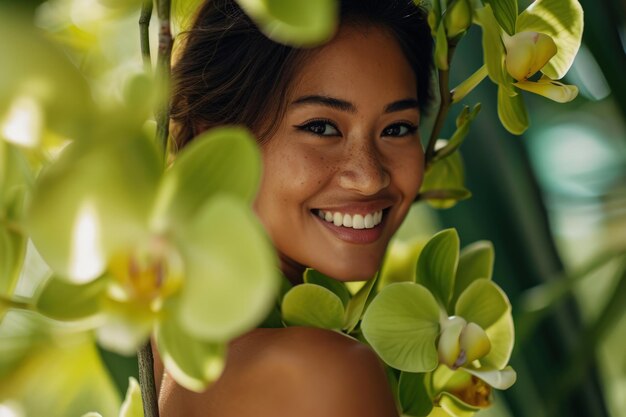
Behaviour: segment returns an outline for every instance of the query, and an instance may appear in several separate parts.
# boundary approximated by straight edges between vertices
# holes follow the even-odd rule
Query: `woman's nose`
[[[373,195],[390,185],[390,175],[381,160],[381,156],[373,145],[354,146],[347,151],[347,155],[339,172],[339,185],[343,188],[347,190],[355,191],[363,195]]]

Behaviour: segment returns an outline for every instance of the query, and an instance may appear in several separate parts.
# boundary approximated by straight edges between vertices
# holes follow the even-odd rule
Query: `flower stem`
[[[152,350],[150,340],[148,340],[147,343],[142,346],[138,352],[139,380],[141,390],[144,414],[144,417],[159,417],[158,402],[154,377],[153,360]]]
[[[449,69],[447,70],[439,70],[439,83],[440,103],[436,119],[426,148],[425,155],[426,167],[428,167],[435,155],[435,145],[443,127],[450,107],[452,103],[452,95],[449,86]],[[451,42],[448,46],[448,64],[450,64],[456,48],[456,43]]]
[[[152,70],[149,33],[149,29],[153,8],[153,0],[144,0],[142,4],[141,12],[139,20],[141,52],[143,57],[144,67],[147,74],[151,74]]]
[[[167,160],[169,131],[170,103],[169,90],[171,70],[171,55],[173,42],[170,25],[171,4],[171,0],[157,0],[157,13],[159,21],[159,43],[157,59],[157,79],[165,93],[161,107],[156,111],[157,131],[157,139],[163,150],[165,160]]]

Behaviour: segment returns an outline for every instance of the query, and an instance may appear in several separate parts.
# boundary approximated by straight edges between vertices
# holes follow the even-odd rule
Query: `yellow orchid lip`
[[[466,385],[455,390],[450,391],[450,393],[465,403],[475,407],[479,407],[484,408],[490,406],[491,402],[490,398],[491,394],[491,387],[480,379],[472,375],[470,381]]]
[[[535,82],[533,81],[523,80],[513,84],[520,89],[540,95],[560,103],[566,103],[575,99],[578,94],[578,87],[571,85],[567,85],[558,81],[551,79],[544,75],[542,78]]]

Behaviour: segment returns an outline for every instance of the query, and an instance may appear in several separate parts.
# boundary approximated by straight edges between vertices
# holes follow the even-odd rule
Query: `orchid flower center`
[[[109,265],[109,271],[113,275],[115,284],[111,290],[112,298],[122,301],[133,300],[150,304],[153,309],[158,310],[165,299],[172,295],[180,288],[183,278],[183,263],[179,254],[164,238],[156,237],[147,246],[133,251],[125,251],[113,256]]]

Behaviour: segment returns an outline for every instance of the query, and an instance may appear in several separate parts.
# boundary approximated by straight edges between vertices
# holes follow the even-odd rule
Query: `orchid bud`
[[[472,22],[472,14],[470,5],[468,0],[457,0],[445,11],[444,22],[445,27],[448,38],[454,38],[464,33],[470,26]]]
[[[506,56],[505,61],[507,70],[512,77],[518,81],[526,80],[545,66],[548,62],[557,52],[557,47],[553,39],[549,36],[545,34],[536,32],[520,32],[511,37],[505,37]]]

